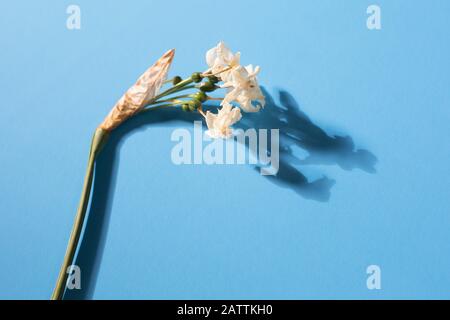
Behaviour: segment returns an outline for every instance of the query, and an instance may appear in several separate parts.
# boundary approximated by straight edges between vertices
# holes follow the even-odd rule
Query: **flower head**
[[[257,81],[256,76],[260,70],[260,66],[253,68],[252,64],[245,67],[239,66],[232,70],[228,80],[221,86],[229,89],[229,90],[222,103],[228,103],[235,100],[245,112],[256,112],[260,110],[260,107],[264,107],[265,103],[265,99]],[[258,103],[258,105],[254,105],[254,101]]]
[[[240,65],[240,53],[234,53],[221,41],[217,46],[207,51],[206,56],[206,61],[209,68],[205,73],[208,76],[215,76],[216,80],[223,81],[221,87],[227,89],[227,93],[223,99],[219,98],[209,98],[213,100],[222,100],[220,109],[217,114],[212,113],[208,111],[204,114],[201,108],[199,110],[206,120],[208,128],[207,134],[215,138],[229,138],[232,134],[231,126],[241,119],[241,109],[246,112],[258,112],[265,104],[265,99],[257,81],[257,75],[260,70],[259,66],[249,65],[245,67]],[[216,82],[208,82],[213,89],[217,88]],[[240,108],[232,106],[232,102],[238,103]]]
[[[231,126],[235,123],[241,119],[241,113],[239,108],[233,106],[229,103],[223,103],[222,108],[218,110],[217,115],[207,110],[205,117],[208,128],[207,134],[213,138],[228,138],[232,136],[232,131]]]
[[[230,70],[222,71],[223,70],[234,67],[239,66],[240,60],[240,52],[233,54],[229,48],[221,41],[217,46],[207,51],[206,56],[206,61],[210,71],[214,74],[221,73],[218,75],[222,80],[226,81],[230,73]]]

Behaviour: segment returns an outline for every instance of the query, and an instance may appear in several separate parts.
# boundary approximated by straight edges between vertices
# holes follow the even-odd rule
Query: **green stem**
[[[72,230],[64,258],[57,281],[56,285],[51,298],[53,300],[62,300],[66,286],[69,269],[73,262],[76,250],[78,245],[86,214],[87,207],[89,202],[93,178],[94,167],[95,161],[104,144],[105,144],[109,135],[109,132],[99,128],[94,133],[91,145],[86,173],[80,201]]]
[[[149,103],[150,104],[154,103],[154,102],[163,97],[168,95],[185,89],[192,88],[191,86],[186,87],[187,85],[192,83],[193,81],[191,77],[188,78],[182,81],[165,91],[154,97]]]
[[[181,105],[178,103],[168,103],[166,104],[157,105],[147,108],[145,108],[140,111],[140,113],[144,113],[149,111],[152,110],[156,110],[165,108],[170,107],[175,107]]]
[[[173,87],[162,93],[154,99],[152,100],[155,101],[155,99],[159,99],[163,97],[165,97],[171,94],[177,93],[185,90],[199,88],[195,85],[188,85],[183,87],[174,89],[174,87]]]
[[[174,101],[178,99],[186,98],[191,97],[194,95],[192,94],[184,94],[186,95],[182,95],[171,97],[167,99],[159,100],[154,102],[154,104],[159,103],[164,103]]]

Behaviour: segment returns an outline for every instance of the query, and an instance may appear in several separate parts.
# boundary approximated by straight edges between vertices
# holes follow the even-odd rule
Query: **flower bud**
[[[175,85],[182,81],[182,78],[179,76],[175,76],[172,81],[173,85]]]
[[[192,80],[196,83],[200,82],[203,78],[201,74],[202,73],[196,72],[191,75]]]
[[[208,77],[208,81],[213,84],[215,84],[219,82],[219,78],[213,75],[209,76]]]
[[[194,99],[200,101],[198,102],[203,102],[207,100],[207,95],[202,91],[200,91],[198,92],[193,95]]]
[[[201,102],[197,100],[194,99],[194,100],[189,101],[188,106],[189,104],[189,109],[190,111],[194,111],[195,110],[201,106]]]
[[[212,83],[208,81],[201,84],[200,89],[203,92],[211,92],[215,90],[219,87]]]

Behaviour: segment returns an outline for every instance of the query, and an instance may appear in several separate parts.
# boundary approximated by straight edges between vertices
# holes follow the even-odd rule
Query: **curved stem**
[[[80,237],[85,221],[86,213],[90,198],[96,157],[97,157],[103,146],[106,142],[109,135],[109,132],[99,128],[94,132],[89,155],[88,164],[85,176],[81,197],[74,222],[65,255],[53,293],[51,297],[52,300],[60,300],[63,298],[71,265],[74,261],[75,254],[79,244]],[[162,97],[184,90],[197,87],[194,85],[189,85],[195,81],[190,77],[161,93],[149,101],[146,106],[165,102],[167,101],[157,101]],[[155,106],[151,108],[145,108],[140,111],[142,112],[172,106],[179,105],[179,101],[175,101],[172,103],[168,103]]]
[[[91,145],[86,173],[80,201],[71,234],[69,240],[65,255],[59,274],[55,288],[51,297],[52,300],[61,300],[63,297],[67,281],[68,273],[73,262],[76,250],[78,246],[81,233],[84,223],[87,207],[89,202],[92,184],[95,160],[101,149],[105,143],[110,133],[102,129],[98,128],[94,133]]]

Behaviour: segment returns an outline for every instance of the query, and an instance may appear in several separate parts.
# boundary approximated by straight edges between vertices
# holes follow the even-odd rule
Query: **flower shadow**
[[[345,170],[360,169],[369,173],[375,173],[377,160],[376,155],[365,149],[357,149],[351,137],[347,135],[330,135],[322,128],[311,120],[301,109],[291,94],[284,90],[278,90],[279,104],[276,103],[274,98],[268,93],[266,89],[262,88],[264,94],[266,98],[266,107],[257,114],[246,114],[238,124],[243,129],[253,128],[258,129],[279,129],[279,156],[280,160],[278,174],[271,176],[264,176],[268,179],[279,186],[291,189],[304,198],[324,202],[329,200],[331,187],[335,184],[335,180],[324,176],[316,180],[311,181],[300,171],[299,166],[314,165],[336,165]],[[307,156],[301,156],[297,149],[307,152]]]
[[[377,159],[371,152],[361,149],[356,150],[352,139],[348,136],[333,136],[329,135],[300,110],[298,105],[291,95],[285,91],[279,91],[280,104],[276,104],[273,98],[263,89],[267,102],[265,109],[258,114],[245,114],[240,123],[241,128],[271,129],[275,128],[280,130],[280,163],[277,175],[271,176],[264,176],[270,181],[282,187],[291,189],[304,198],[324,202],[329,200],[331,188],[336,182],[326,177],[311,181],[298,169],[298,165],[323,164],[336,164],[347,171],[358,167],[367,172],[374,173]],[[100,154],[96,162],[92,197],[88,211],[87,221],[84,228],[81,242],[76,255],[75,264],[79,266],[82,271],[82,278],[81,290],[65,290],[64,299],[92,299],[102,258],[106,240],[115,190],[117,173],[119,165],[121,147],[129,136],[138,131],[146,130],[150,125],[164,127],[180,127],[200,119],[198,114],[182,112],[174,109],[156,110],[142,114],[129,120],[112,132],[109,140]],[[303,159],[296,155],[293,149],[294,145],[308,151],[309,156]]]

